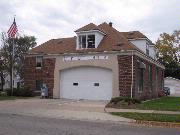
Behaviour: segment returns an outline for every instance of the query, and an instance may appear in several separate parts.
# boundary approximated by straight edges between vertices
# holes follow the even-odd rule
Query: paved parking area
[[[108,101],[97,101],[81,100],[77,100],[57,99],[45,99],[33,98],[31,99],[22,99],[5,101],[1,101],[0,104],[0,113],[25,115],[30,116],[46,117],[55,118],[73,119],[82,120],[102,121],[123,122],[131,122],[132,120],[126,118],[122,118],[117,116],[113,116],[104,112],[104,108],[107,102]]]

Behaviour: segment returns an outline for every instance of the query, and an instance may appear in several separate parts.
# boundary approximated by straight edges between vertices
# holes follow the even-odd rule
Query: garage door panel
[[[83,99],[102,100],[109,100],[112,96],[112,71],[110,70],[105,69],[101,68],[85,67],[81,67],[77,68],[74,68],[66,70],[60,72],[60,96],[61,98],[78,99]],[[72,85],[75,84],[77,85]],[[78,86],[77,84],[78,82]],[[99,83],[99,87],[98,85]]]

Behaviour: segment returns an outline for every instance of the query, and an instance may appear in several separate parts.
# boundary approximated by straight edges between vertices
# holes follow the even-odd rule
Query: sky
[[[0,32],[6,32],[9,28],[13,21],[14,16],[15,16],[19,34],[24,35],[35,36],[37,39],[37,44],[39,45],[51,39],[61,38],[66,37],[71,37],[77,35],[73,32],[77,29],[91,22],[96,24],[100,24],[104,22],[113,22],[113,27],[120,31],[134,31],[138,30],[145,34],[148,38],[154,42],[158,39],[159,35],[164,32],[171,33],[175,30],[180,30],[180,0],[0,0]]]

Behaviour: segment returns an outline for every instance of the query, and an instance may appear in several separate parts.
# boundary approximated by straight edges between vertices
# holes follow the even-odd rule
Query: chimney
[[[109,25],[111,28],[113,23],[111,21],[110,23],[109,21]]]

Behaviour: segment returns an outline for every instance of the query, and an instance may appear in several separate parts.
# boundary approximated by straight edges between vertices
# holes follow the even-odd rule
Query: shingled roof
[[[119,32],[121,33],[128,39],[136,39],[143,38],[147,38],[145,35],[138,31],[130,31],[128,32]]]
[[[65,38],[55,39],[50,40],[30,50],[29,53],[43,53],[52,54],[71,53],[75,53],[94,52],[115,51],[126,50],[138,50],[140,51],[137,47],[127,40],[130,38],[141,38],[143,34],[139,32],[134,32],[136,33],[131,36],[127,33],[129,32],[120,32],[115,29],[107,24],[108,23],[103,23],[97,26],[95,24],[91,23],[87,25],[75,31],[76,32],[81,31],[96,30],[100,30],[104,32],[106,34],[102,40],[97,48],[89,49],[91,48],[87,49],[76,50],[76,37]]]

